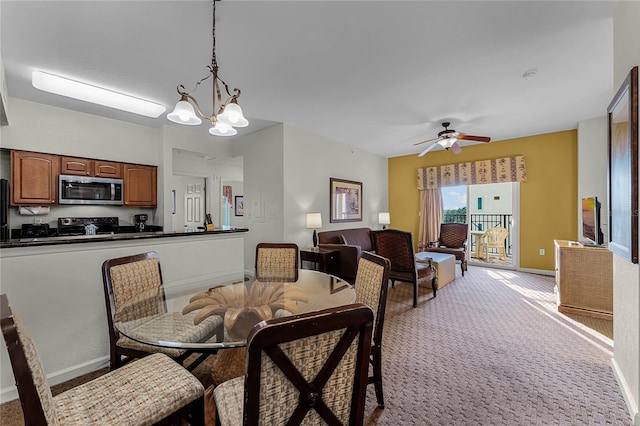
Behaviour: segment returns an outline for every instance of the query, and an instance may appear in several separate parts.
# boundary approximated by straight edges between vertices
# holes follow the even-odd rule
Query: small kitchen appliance
[[[134,214],[135,228],[136,232],[143,232],[145,231],[146,223],[147,219],[148,221],[148,215],[146,214],[136,214],[135,216]]]
[[[84,205],[88,204],[107,205],[123,205],[123,180],[93,177],[59,175],[59,204],[77,204]]]
[[[111,234],[119,232],[119,221],[118,217],[101,217],[87,218],[67,217],[67,218],[58,218],[58,235],[63,236],[105,234]],[[87,227],[88,225],[94,225],[88,228]]]

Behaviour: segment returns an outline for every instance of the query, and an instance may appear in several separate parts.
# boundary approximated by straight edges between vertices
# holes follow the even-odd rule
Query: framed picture
[[[243,216],[244,205],[243,200],[243,196],[235,196],[235,205],[234,203],[235,209],[235,216]]]
[[[362,221],[362,183],[360,182],[330,178],[330,223]]]
[[[608,249],[633,263],[638,263],[638,69],[636,65],[630,72],[608,107],[608,182],[609,238]]]
[[[232,186],[228,185],[223,185],[223,196],[226,197],[229,205],[232,205],[233,200],[232,195]]]

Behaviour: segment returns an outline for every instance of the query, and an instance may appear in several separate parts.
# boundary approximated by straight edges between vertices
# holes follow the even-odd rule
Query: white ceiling
[[[239,132],[240,136],[280,122],[387,157],[418,153],[425,145],[415,148],[412,144],[437,136],[443,121],[451,121],[451,127],[461,132],[492,137],[493,141],[577,128],[577,121],[603,116],[613,93],[613,14],[616,1],[244,1],[228,0],[217,3],[217,54],[221,77],[231,86],[242,90],[239,102],[251,124]],[[175,88],[180,83],[191,89],[206,73],[211,60],[211,3],[207,1],[0,1],[0,43],[10,96],[151,126],[172,125],[164,116],[154,120],[41,92],[31,86],[30,77],[33,70],[45,71],[161,103],[170,111],[178,98]],[[195,94],[205,112],[210,113],[211,86],[207,81]],[[537,77],[524,81],[523,72],[537,70]],[[200,130],[207,133],[209,127],[202,123]]]

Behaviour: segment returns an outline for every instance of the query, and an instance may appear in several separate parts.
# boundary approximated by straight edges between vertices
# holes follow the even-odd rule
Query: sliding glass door
[[[498,183],[491,184],[449,187],[442,187],[444,218],[443,222],[469,223],[468,245],[469,255],[469,263],[484,266],[503,268],[516,269],[519,263],[519,219],[519,183]],[[487,232],[490,228],[505,228],[506,232],[494,230]],[[490,233],[501,234],[496,238],[491,238]]]

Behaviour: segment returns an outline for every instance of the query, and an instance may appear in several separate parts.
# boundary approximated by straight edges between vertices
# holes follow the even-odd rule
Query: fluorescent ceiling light
[[[38,71],[32,72],[32,83],[35,88],[56,94],[73,98],[92,103],[141,115],[152,118],[157,118],[167,110],[165,106],[148,101],[87,84],[71,80],[58,76]]]

